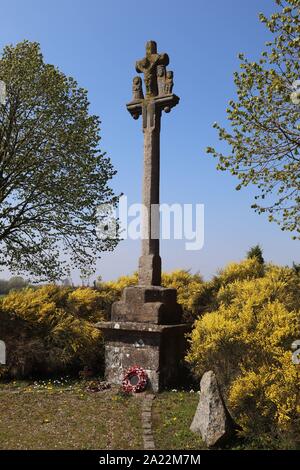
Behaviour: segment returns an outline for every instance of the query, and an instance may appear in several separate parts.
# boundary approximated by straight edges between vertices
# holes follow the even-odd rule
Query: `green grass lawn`
[[[0,383],[0,449],[142,449],[141,410],[142,395],[136,395],[126,398],[118,393],[118,388],[94,393],[87,391],[85,383],[81,381],[59,380],[61,381],[18,382]],[[156,449],[201,449],[205,448],[200,439],[188,430],[196,409],[199,397],[197,393],[179,392],[165,392],[157,395],[153,403],[153,430]]]
[[[140,407],[141,401],[138,397],[122,398],[115,389],[94,393],[87,391],[82,383],[59,385],[48,383],[36,385],[16,382],[8,385],[0,385],[0,449],[137,449],[142,448],[142,441],[140,415]]]
[[[143,395],[139,394],[127,397],[119,393],[118,387],[96,393],[88,392],[84,381],[72,381],[65,379],[59,381],[19,382],[0,383],[0,449],[98,449],[102,450],[123,449],[143,449],[141,418],[141,406]],[[152,421],[155,446],[157,450],[199,450],[207,448],[200,438],[189,430],[199,399],[199,394],[184,391],[170,392],[158,393],[153,403]],[[231,448],[257,448],[258,444],[235,442]]]
[[[205,446],[199,437],[190,431],[189,428],[196,410],[199,399],[198,393],[182,392],[164,392],[157,396],[153,403],[153,427],[155,444],[157,449],[165,449],[169,450],[176,449],[182,450],[189,449],[205,449]]]
[[[0,383],[0,450],[7,449],[94,449],[105,450],[122,449],[126,450],[143,448],[141,417],[141,408],[143,393],[127,397],[120,393],[118,387],[95,393],[88,391],[85,381],[72,381],[68,378],[57,381],[19,382]],[[196,410],[199,398],[199,394],[181,391],[173,392],[158,393],[153,402],[152,421],[155,446],[157,450],[201,450],[206,448],[199,436],[191,432],[189,428]],[[298,449],[294,442],[274,440],[269,435],[266,442],[258,435],[254,443],[238,440],[228,444],[227,448],[238,449],[254,449],[258,448],[275,449]]]

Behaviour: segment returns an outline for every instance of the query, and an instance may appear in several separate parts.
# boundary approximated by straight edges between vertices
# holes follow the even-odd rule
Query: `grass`
[[[5,385],[0,385],[0,449],[137,449],[142,448],[142,440],[140,416],[140,400],[136,397],[124,398],[117,393],[117,388],[95,393],[88,392],[82,382],[61,383],[57,384],[49,381],[32,384],[24,382],[16,382]]]
[[[142,449],[141,413],[141,396],[137,395],[126,398],[118,393],[117,388],[95,393],[87,392],[84,381],[72,381],[68,378],[55,381],[41,381],[37,382],[17,381],[6,383],[0,383],[0,449],[101,449],[105,450],[118,449]],[[200,438],[188,430],[196,409],[199,398],[198,393],[180,392],[165,392],[158,395],[153,403],[153,428],[155,444],[157,449],[201,449],[205,448]]]
[[[0,449],[95,449],[102,450],[125,449],[142,449],[141,409],[142,395],[137,395],[126,397],[116,388],[94,393],[87,391],[85,382],[62,379],[57,381],[43,381],[35,382],[17,381],[6,383],[0,382]],[[184,391],[159,393],[153,402],[152,424],[156,450],[201,450],[207,448],[199,436],[189,430],[199,399],[199,394]],[[261,435],[253,442],[234,441],[228,448],[237,449],[273,448],[296,449],[294,443],[273,441],[261,442]]]
[[[153,403],[153,423],[154,439],[157,449],[164,450],[173,450],[177,449],[181,450],[196,449],[196,450],[205,449],[205,445],[197,435],[189,430],[190,425],[196,410],[199,399],[198,393],[182,392],[164,392],[157,396]]]

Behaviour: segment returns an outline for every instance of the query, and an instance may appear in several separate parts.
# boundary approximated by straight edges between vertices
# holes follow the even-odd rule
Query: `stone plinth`
[[[112,383],[121,384],[125,370],[134,365],[138,365],[144,368],[147,372],[152,390],[156,392],[169,387],[176,386],[180,380],[184,369],[183,362],[186,346],[186,341],[185,334],[190,331],[190,326],[186,324],[168,325],[163,325],[135,322],[120,322],[112,321],[110,322],[99,322],[96,326],[104,333],[105,347],[105,358],[106,380]]]
[[[120,301],[114,303],[112,307],[111,320],[119,322],[135,322],[159,324],[163,325],[176,324],[181,323],[182,313],[182,308],[177,302],[177,294],[176,289],[160,287],[161,286],[141,286],[139,285],[125,288]]]

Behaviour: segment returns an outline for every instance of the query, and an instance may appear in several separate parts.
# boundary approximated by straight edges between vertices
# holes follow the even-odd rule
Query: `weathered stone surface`
[[[143,91],[142,86],[142,81],[141,77],[137,76],[133,78],[133,94],[132,101],[138,101],[144,99]]]
[[[173,71],[168,71],[166,75],[165,92],[165,94],[172,94],[173,86]]]
[[[213,371],[208,371],[203,376],[200,383],[200,397],[197,409],[192,423],[190,427],[191,431],[200,434],[204,442],[210,447],[217,445],[221,445],[233,435],[234,431],[234,424],[225,405],[220,392],[219,389],[216,377]]]
[[[142,426],[144,430],[151,430],[152,428],[151,421],[146,421],[148,422],[143,422]]]
[[[171,288],[167,288],[156,286],[132,286],[124,289],[123,294],[124,301],[127,303],[135,302],[143,303],[152,302],[173,303],[177,303],[177,293],[176,289]]]
[[[144,100],[141,82],[136,76],[133,82],[133,99],[127,106],[128,110],[136,120],[142,114],[142,119],[144,138],[144,164],[143,187],[143,205],[144,211],[142,223],[143,232],[142,245],[142,254],[139,260],[139,284],[157,286],[161,285],[161,259],[159,255],[159,249],[160,217],[159,213],[160,143],[160,134],[162,110],[168,112],[179,103],[179,98],[172,93],[173,87],[173,72],[165,70],[169,62],[168,54],[158,54],[155,41],[148,41],[146,45],[146,55],[143,59],[136,62],[136,71],[144,74],[144,80],[146,95]]]
[[[155,450],[155,447],[153,439],[148,439],[144,438],[143,441],[144,445],[144,449],[147,450]]]
[[[143,59],[136,62],[136,71],[140,73],[144,73],[144,79],[146,91],[147,98],[156,96],[158,94],[157,79],[157,67],[160,65],[167,66],[169,63],[169,59],[168,55],[164,53],[159,55],[157,52],[157,46],[155,41],[148,41],[146,45],[146,55]]]
[[[158,286],[133,286],[124,289],[121,300],[112,304],[111,321],[152,323],[155,324],[176,324],[181,322],[182,314],[182,308],[177,302],[177,294],[176,289],[166,288]]]
[[[185,334],[190,331],[190,326],[185,324],[171,325],[161,325],[145,323],[121,322],[99,322],[96,326],[101,329],[104,335],[105,345],[105,358],[106,378],[109,383],[121,384],[125,370],[132,365],[139,365],[145,369],[149,377],[150,387],[155,393],[165,387],[176,385],[180,380],[182,372],[182,364],[186,348],[186,341]]]

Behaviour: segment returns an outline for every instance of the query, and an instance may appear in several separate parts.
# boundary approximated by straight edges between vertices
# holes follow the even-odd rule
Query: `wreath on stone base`
[[[124,377],[122,383],[122,387],[125,392],[130,393],[136,393],[144,391],[147,385],[148,381],[148,377],[146,371],[142,367],[138,366],[132,366],[125,372]]]

